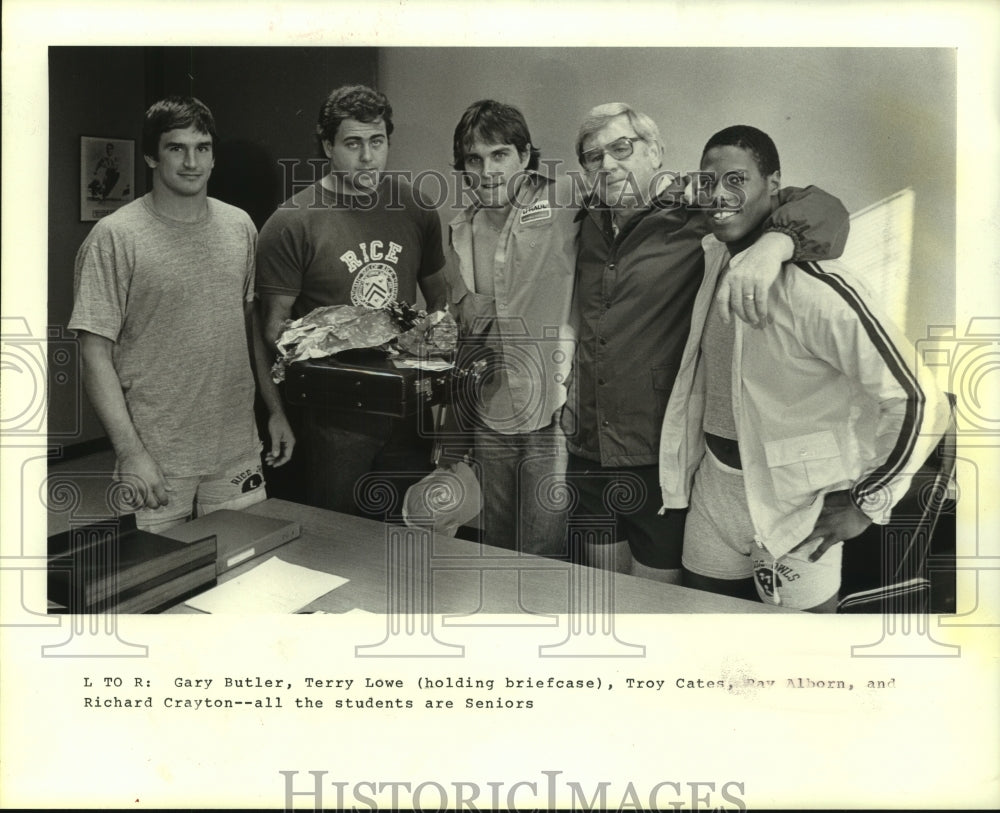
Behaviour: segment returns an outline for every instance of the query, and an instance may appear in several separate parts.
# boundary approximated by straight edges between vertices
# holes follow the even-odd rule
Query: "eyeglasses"
[[[617,160],[622,160],[631,156],[634,150],[634,143],[644,139],[637,137],[622,137],[601,148],[592,149],[579,154],[579,162],[586,171],[594,171],[602,165],[605,153],[609,154]]]

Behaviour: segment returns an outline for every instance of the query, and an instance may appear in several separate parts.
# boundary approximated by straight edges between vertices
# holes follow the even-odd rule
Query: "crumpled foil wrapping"
[[[452,353],[457,345],[457,326],[453,317],[447,311],[438,311],[428,314],[394,302],[392,308],[374,310],[360,306],[340,305],[319,307],[302,318],[287,322],[277,342],[279,355],[270,372],[275,383],[284,381],[286,367],[295,362],[329,357],[344,351],[367,348],[382,349],[387,355],[442,356]]]

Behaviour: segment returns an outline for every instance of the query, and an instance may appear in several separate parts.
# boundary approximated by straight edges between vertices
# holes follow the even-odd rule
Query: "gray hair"
[[[660,134],[657,125],[649,116],[634,109],[628,104],[620,102],[613,102],[596,106],[589,111],[579,128],[576,140],[576,151],[578,158],[582,153],[582,145],[587,138],[604,128],[612,119],[625,114],[636,134],[645,141],[660,144]]]

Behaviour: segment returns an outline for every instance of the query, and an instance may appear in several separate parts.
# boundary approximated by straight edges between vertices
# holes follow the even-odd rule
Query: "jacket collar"
[[[536,170],[529,170],[525,172],[527,176],[521,189],[529,189],[533,195],[539,188],[553,184],[556,181],[552,177]],[[471,224],[475,215],[483,206],[476,200],[464,209],[450,221],[450,226],[454,227],[465,224]]]
[[[681,200],[688,181],[688,176],[679,176],[666,186],[660,189],[649,204],[637,214],[636,218],[641,220],[649,211],[667,208],[671,205],[669,201]],[[611,208],[602,202],[595,193],[591,192],[575,216],[574,221],[579,222],[584,218],[591,214],[600,222],[602,218],[611,214]]]

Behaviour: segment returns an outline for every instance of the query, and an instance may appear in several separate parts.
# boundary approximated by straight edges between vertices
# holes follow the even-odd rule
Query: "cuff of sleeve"
[[[71,320],[66,330],[72,331],[79,338],[81,332],[90,333],[117,343],[120,332],[120,328],[75,321]]]
[[[776,224],[772,224],[765,229],[766,232],[775,232],[786,235],[793,241],[793,252],[791,260],[794,261],[801,259],[802,249],[802,242],[798,233],[792,228]]]
[[[884,488],[877,491],[860,495],[851,491],[851,500],[859,510],[871,519],[874,524],[885,525],[890,521],[892,505],[889,492]]]

